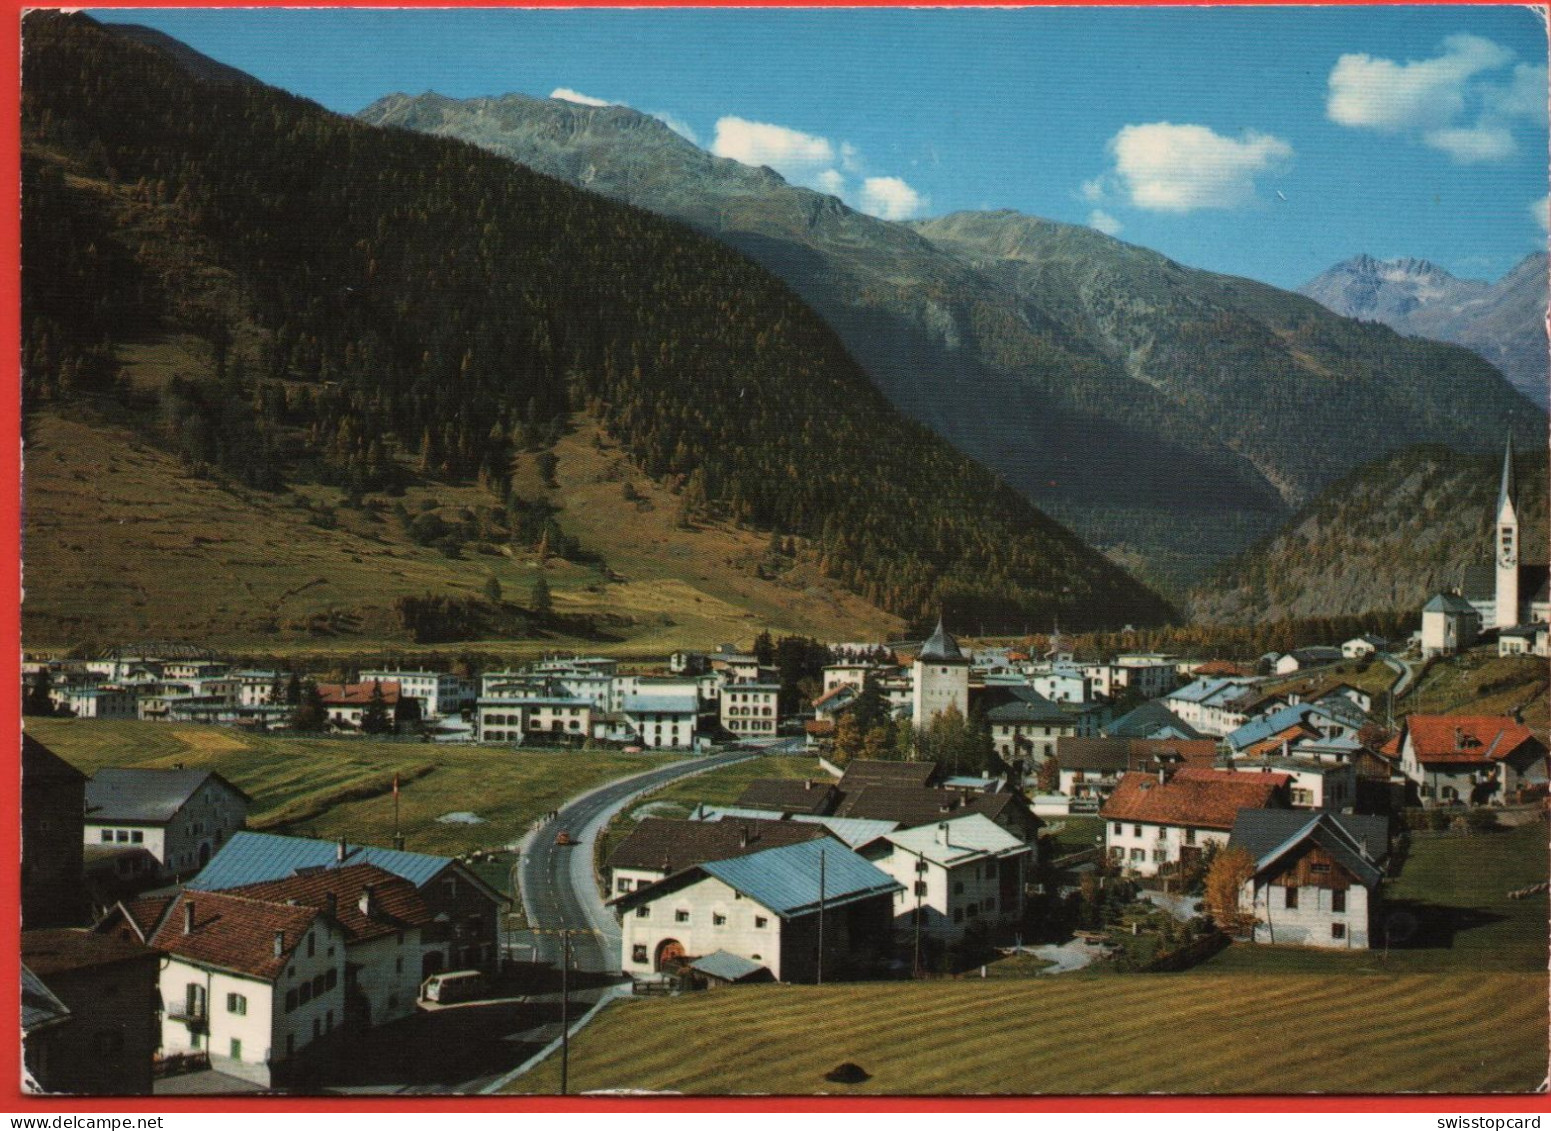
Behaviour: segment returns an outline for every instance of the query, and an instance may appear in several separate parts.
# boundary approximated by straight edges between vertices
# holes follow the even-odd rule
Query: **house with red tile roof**
[[[355,1027],[387,1023],[415,1013],[427,929],[436,917],[413,883],[371,863],[297,873],[288,877],[231,889],[228,894],[266,901],[314,907],[325,912],[345,932],[345,1023]]]
[[[416,720],[420,717],[420,700],[405,695],[399,681],[373,681],[356,683],[318,683],[317,690],[331,725],[348,729],[360,729],[364,718],[379,688],[388,717],[395,727]]]
[[[1149,876],[1184,868],[1196,862],[1208,844],[1226,845],[1240,809],[1289,808],[1289,776],[1282,773],[1244,774],[1210,769],[1186,767],[1170,774],[1165,768],[1155,773],[1128,773],[1123,776],[1099,814],[1105,822],[1106,847],[1111,861],[1136,875]]]
[[[96,932],[137,941],[168,955],[159,975],[162,1054],[208,1053],[212,1069],[268,1087],[295,1073],[305,1060],[327,1046],[324,1040],[344,1025],[346,931],[321,908],[267,901],[228,893],[181,891],[173,897],[153,897],[120,904],[97,925]]]
[[[1415,785],[1423,805],[1502,805],[1512,800],[1523,788],[1547,783],[1547,745],[1524,724],[1508,716],[1428,715],[1412,714],[1406,719],[1397,740],[1402,774]]]

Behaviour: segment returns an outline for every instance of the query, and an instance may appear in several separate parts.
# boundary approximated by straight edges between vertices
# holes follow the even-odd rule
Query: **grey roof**
[[[208,770],[121,768],[105,768],[97,772],[86,784],[86,800],[88,820],[95,822],[107,821],[160,824],[169,821],[200,787],[212,776],[247,802],[252,799],[220,775]]]
[[[53,994],[42,980],[26,966],[21,966],[21,1028],[25,1035],[50,1025],[69,1020],[72,1015],[68,1007]]]
[[[799,814],[788,814],[783,819],[791,822],[820,825],[851,848],[871,841],[899,827],[898,821]],[[700,804],[691,813],[688,819],[698,821],[715,821],[744,818],[770,818],[770,811],[732,807],[717,807]]]
[[[1423,612],[1467,613],[1475,613],[1474,606],[1463,597],[1452,593],[1439,593],[1433,597],[1424,605]]]
[[[338,860],[339,842],[239,831],[227,842],[202,871],[185,885],[188,889],[218,891],[288,877],[302,870],[371,863],[421,887],[457,861],[444,857],[378,847],[346,844],[343,864]],[[489,893],[501,900],[506,898],[484,884]],[[471,871],[460,869],[464,874],[481,883]]]
[[[747,958],[722,950],[718,950],[709,955],[696,959],[690,964],[691,968],[707,975],[730,982],[740,981],[767,970],[766,966]]]
[[[963,654],[955,638],[946,632],[940,617],[933,634],[924,642],[918,659],[939,662],[947,662],[968,663],[967,659]]]
[[[1103,728],[1105,734],[1110,737],[1121,738],[1150,738],[1158,736],[1160,731],[1166,730],[1184,739],[1198,739],[1202,737],[1199,731],[1178,717],[1162,701],[1152,700],[1142,704],[1121,718],[1110,723]]]
[[[626,697],[622,710],[627,714],[643,714],[647,713],[670,714],[697,714],[699,707],[698,698],[693,692],[677,694],[632,694]]]
[[[985,712],[988,721],[1005,723],[1044,722],[1065,724],[1068,720],[1066,712],[1054,702],[1030,687],[1009,687],[998,690],[1010,696],[1008,700]]]
[[[1517,494],[1512,435],[1510,430],[1505,444],[1503,465],[1496,513],[1500,514],[1505,505],[1516,505]]]
[[[1385,817],[1337,814],[1327,811],[1260,809],[1240,809],[1228,842],[1230,848],[1243,848],[1255,861],[1258,872],[1306,837],[1312,837],[1366,883],[1377,883],[1382,875],[1377,863],[1388,857],[1388,821]]]

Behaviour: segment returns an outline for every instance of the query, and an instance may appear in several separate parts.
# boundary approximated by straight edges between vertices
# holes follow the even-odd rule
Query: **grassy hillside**
[[[1171,615],[1167,605],[988,472],[894,410],[797,294],[745,258],[684,227],[564,185],[464,144],[362,125],[270,88],[201,80],[164,52],[107,32],[85,17],[36,12],[24,30],[24,390],[28,410],[91,407],[135,429],[198,475],[277,495],[288,486],[330,485],[354,501],[440,483],[481,488],[488,500],[459,526],[411,514],[424,545],[494,543],[586,563],[590,553],[521,478],[529,460],[548,491],[556,445],[577,413],[598,420],[637,474],[669,489],[685,522],[741,525],[809,552],[812,569],[876,607],[917,622],[937,614],[984,622],[1154,623]]]
[[[588,752],[553,753],[356,739],[313,739],[242,734],[226,728],[156,723],[28,719],[27,731],[73,765],[89,773],[106,766],[207,768],[219,772],[255,798],[247,827],[268,831],[389,845],[393,832],[392,779],[400,774],[400,818],[407,849],[450,854],[516,843],[533,819],[590,787],[661,764],[664,758]],[[455,812],[474,812],[483,822],[470,825],[438,822],[437,818]]]
[[[609,570],[552,557],[541,571],[535,552],[508,543],[474,543],[454,558],[410,538],[391,508],[400,503],[417,516],[428,506],[453,522],[465,510],[487,511],[493,500],[478,487],[434,482],[412,485],[400,499],[370,495],[352,508],[339,488],[305,484],[278,495],[193,476],[178,460],[122,426],[46,412],[31,418],[25,456],[25,564],[24,639],[31,648],[66,648],[140,639],[194,640],[209,646],[281,654],[357,653],[407,648],[525,655],[563,646],[658,657],[678,647],[709,648],[722,641],[748,641],[763,628],[830,639],[888,637],[903,624],[818,574],[810,554],[770,561],[767,538],[725,522],[705,521],[686,531],[676,522],[677,500],[628,466],[615,445],[594,446],[587,425],[556,443],[555,489],[532,485],[561,508],[560,519]],[[520,622],[500,638],[416,645],[392,606],[397,599],[431,593],[482,602],[492,576],[517,615],[542,572],[559,618],[547,624]],[[622,497],[626,480],[639,499]],[[589,619],[596,632],[577,631]]]
[[[1192,619],[1213,623],[1238,624],[1299,617],[1349,615],[1393,609],[1419,610],[1431,594],[1458,584],[1463,567],[1491,562],[1491,531],[1502,466],[1502,453],[1467,455],[1436,446],[1422,446],[1369,462],[1324,490],[1279,532],[1229,563],[1193,593],[1189,602]],[[1542,445],[1517,457],[1522,554],[1526,561],[1546,559],[1548,459]]]

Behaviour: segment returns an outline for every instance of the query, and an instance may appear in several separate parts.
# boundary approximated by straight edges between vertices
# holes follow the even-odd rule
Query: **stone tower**
[[[953,705],[966,720],[969,712],[969,659],[961,652],[955,639],[946,632],[940,617],[935,631],[923,646],[913,665],[913,725],[918,729],[923,728]]]

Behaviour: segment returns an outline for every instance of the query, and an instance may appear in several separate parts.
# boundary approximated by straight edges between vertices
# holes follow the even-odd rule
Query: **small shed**
[[[737,984],[746,984],[773,981],[773,976],[767,967],[749,959],[723,950],[717,950],[711,954],[694,960],[689,965],[689,969],[708,987]]]

